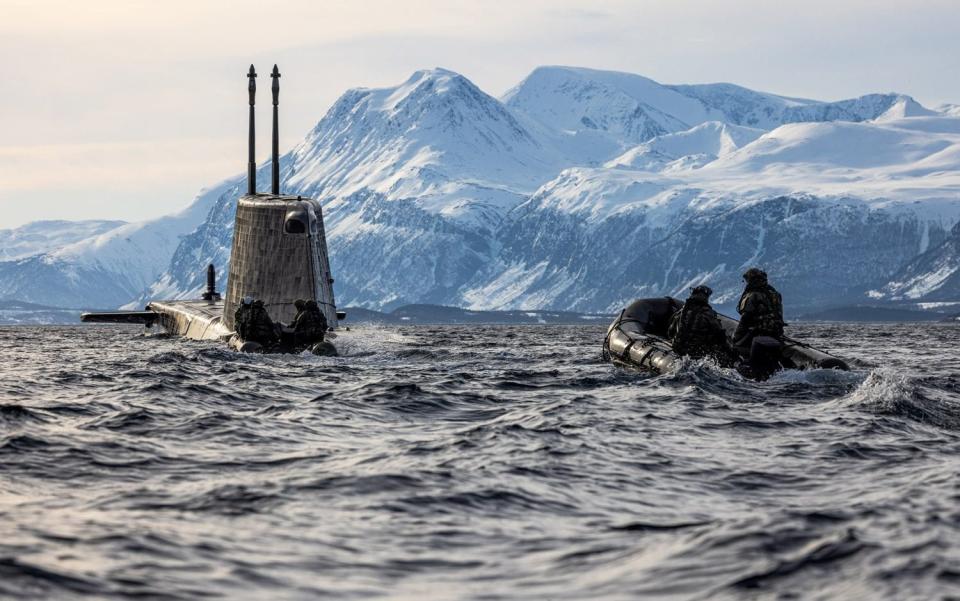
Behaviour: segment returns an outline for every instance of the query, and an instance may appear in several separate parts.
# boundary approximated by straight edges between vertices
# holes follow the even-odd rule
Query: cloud
[[[413,70],[440,65],[461,72],[491,94],[501,94],[540,64],[567,64],[635,72],[669,83],[727,81],[785,95],[832,99],[891,89],[911,94],[931,105],[960,101],[960,80],[948,75],[960,71],[960,13],[951,0],[927,0],[909,5],[885,0],[808,1],[799,6],[755,0],[723,2],[650,0],[581,2],[569,0],[473,1],[410,0],[406,1],[280,0],[275,2],[211,0],[46,1],[6,0],[0,26],[0,129],[6,149],[0,157],[0,177],[20,176],[12,188],[43,201],[24,208],[8,191],[0,196],[0,228],[28,219],[59,216],[60,190],[83,191],[81,203],[113,194],[118,217],[128,216],[131,186],[160,188],[149,208],[158,216],[186,203],[201,186],[242,171],[246,116],[244,71],[254,61],[264,74],[275,61],[284,73],[281,107],[282,146],[289,148],[320,119],[332,102],[347,88],[384,86],[402,82]],[[261,137],[266,131],[266,112],[261,113]],[[86,156],[110,157],[103,164]],[[107,199],[89,206],[110,207]]]
[[[160,141],[64,144],[21,146],[0,146],[0,204],[9,223],[18,224],[32,219],[57,217],[76,219],[103,218],[138,220],[168,213],[186,206],[202,185],[242,171],[245,165],[245,149],[233,139],[194,138]],[[220,178],[210,176],[216,173],[223,174]]]

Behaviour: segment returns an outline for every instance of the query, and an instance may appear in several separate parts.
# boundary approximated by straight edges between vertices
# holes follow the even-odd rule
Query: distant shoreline
[[[388,325],[606,325],[615,318],[615,314],[603,314],[548,310],[474,310],[456,307],[424,304],[403,305],[389,312],[353,307],[346,307],[347,318],[342,325],[374,323]],[[960,322],[960,312],[940,312],[892,306],[850,305],[803,312],[787,317],[788,321],[796,323],[832,322],[837,323],[891,323]],[[80,325],[79,316],[82,311],[101,310],[88,308],[78,309],[57,307],[19,301],[0,301],[0,326],[21,325]],[[735,311],[728,307],[716,307],[719,312],[735,317]]]

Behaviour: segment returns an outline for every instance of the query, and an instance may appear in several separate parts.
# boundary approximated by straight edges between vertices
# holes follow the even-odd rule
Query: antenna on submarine
[[[249,96],[249,132],[248,155],[248,195],[256,195],[256,173],[255,150],[255,116],[256,74],[254,66],[251,64],[249,71],[247,76],[249,80],[248,88]]]
[[[276,64],[275,64],[271,73],[272,83],[273,114],[272,133],[272,186],[271,190],[273,195],[280,195],[280,185],[279,181],[280,175],[279,155],[278,110],[279,88],[279,79],[281,75]]]

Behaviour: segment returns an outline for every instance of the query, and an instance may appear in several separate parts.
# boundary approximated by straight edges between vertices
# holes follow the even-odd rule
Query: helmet
[[[302,299],[297,299],[294,303],[295,308],[299,311],[303,310],[306,304],[306,301]]]
[[[709,298],[713,291],[709,286],[704,285],[700,285],[691,289],[691,296],[701,296],[705,298]]]
[[[750,267],[747,271],[743,273],[743,279],[749,282],[767,281],[767,276],[766,272],[760,269],[755,267]]]
[[[241,304],[244,305],[248,305],[252,304],[253,300],[254,299],[250,296],[246,296],[241,299]]]

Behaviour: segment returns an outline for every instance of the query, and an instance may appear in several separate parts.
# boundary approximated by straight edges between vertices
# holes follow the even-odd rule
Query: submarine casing
[[[321,207],[318,201],[298,196],[257,193],[238,198],[226,295],[224,300],[223,323],[228,330],[235,330],[234,314],[244,296],[262,300],[272,320],[289,323],[297,313],[294,303],[297,299],[315,299],[331,327],[337,327],[337,317]]]

